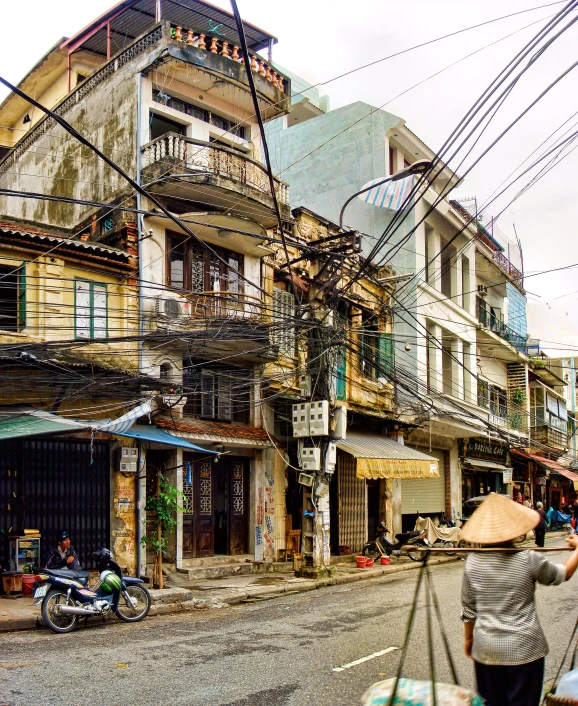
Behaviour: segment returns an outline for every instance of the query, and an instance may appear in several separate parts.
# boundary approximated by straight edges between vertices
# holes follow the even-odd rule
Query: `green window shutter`
[[[346,382],[347,374],[346,347],[341,347],[338,349],[337,360],[336,389],[336,396],[338,400],[346,400]]]
[[[18,300],[17,305],[17,331],[23,331],[26,326],[26,263],[24,263],[19,269],[17,273],[17,296]]]
[[[393,373],[394,365],[394,357],[393,334],[389,333],[380,333],[378,341],[378,366],[377,377],[382,377],[385,375],[390,375]]]

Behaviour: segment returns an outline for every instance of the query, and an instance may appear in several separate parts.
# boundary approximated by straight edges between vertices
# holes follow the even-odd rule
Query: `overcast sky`
[[[329,95],[333,109],[358,100],[382,107],[405,119],[409,127],[434,150],[438,150],[483,89],[542,25],[544,19],[563,7],[562,2],[490,24],[358,71],[349,76],[332,81],[338,75],[429,40],[504,15],[545,5],[546,0],[436,0],[412,0],[402,3],[385,0],[293,0],[289,1],[237,0],[243,17],[278,37],[273,59],[313,83],[324,82],[321,91]],[[578,249],[575,245],[578,206],[576,170],[578,151],[573,152],[505,211],[498,224],[511,236],[513,223],[522,242],[530,306],[530,333],[549,342],[566,343],[557,349],[578,352],[578,324],[575,313],[578,302],[578,267],[564,272],[530,275],[578,262]],[[3,3],[3,29],[0,47],[0,74],[16,83],[53,43],[63,36],[70,36],[111,6],[110,0],[51,0],[29,0],[25,3]],[[467,176],[464,184],[456,191],[456,196],[476,196],[481,205],[551,132],[568,120],[559,135],[578,122],[578,109],[578,67],[546,95]],[[520,80],[462,167],[462,172],[551,82],[576,61],[578,22],[564,33]],[[506,207],[516,188],[490,208],[496,213]],[[441,70],[440,74],[400,96],[406,90]],[[227,8],[230,3],[218,0],[214,3]],[[554,349],[555,345],[543,343],[545,348]]]

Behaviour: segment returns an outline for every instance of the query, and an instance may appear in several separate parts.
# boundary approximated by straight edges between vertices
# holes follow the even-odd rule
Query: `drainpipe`
[[[141,235],[142,217],[140,213],[141,207],[141,195],[137,192],[136,197],[137,223],[138,289],[139,348],[138,355],[138,362],[139,374],[143,368],[143,333],[144,329],[143,322],[143,266],[142,259],[143,251]],[[142,558],[141,531],[143,507],[141,507],[141,444],[139,440],[138,447],[136,493],[136,507],[137,511],[136,524],[137,566],[137,578],[141,575]],[[142,90],[142,75],[139,71],[137,78],[137,121],[136,140],[137,144],[136,169],[136,181],[140,186],[141,180],[142,157],[141,152],[141,112]]]

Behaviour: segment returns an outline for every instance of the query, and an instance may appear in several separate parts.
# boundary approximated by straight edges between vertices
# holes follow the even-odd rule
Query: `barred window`
[[[293,293],[278,288],[274,288],[273,295],[273,313],[272,318],[275,325],[273,329],[273,343],[279,346],[279,354],[288,357],[294,357],[295,353],[295,329],[294,325],[295,307],[295,298]]]

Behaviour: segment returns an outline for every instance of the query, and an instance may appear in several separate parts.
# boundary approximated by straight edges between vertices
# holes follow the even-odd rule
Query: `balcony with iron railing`
[[[272,340],[269,318],[264,312],[264,308],[260,297],[238,291],[232,292],[220,291],[176,294],[168,289],[166,295],[152,297],[148,315],[148,338],[165,337],[167,333],[182,334],[188,350],[193,350],[197,354],[209,355],[217,353],[235,352],[236,356],[258,362],[275,359],[278,347]]]
[[[478,320],[484,327],[497,335],[512,346],[521,353],[526,353],[527,337],[521,335],[508,326],[495,315],[490,310],[485,300],[480,297],[476,297],[476,316]]]
[[[251,200],[251,215],[267,228],[276,223],[268,173],[265,166],[237,150],[171,132],[169,132],[142,146],[142,159],[144,179],[148,184],[155,183],[155,192],[201,202],[225,209],[232,215],[247,216],[247,199]],[[275,191],[282,215],[289,217],[288,185],[274,178]],[[231,200],[231,191],[235,192],[238,201]],[[199,187],[196,195],[195,184]]]

